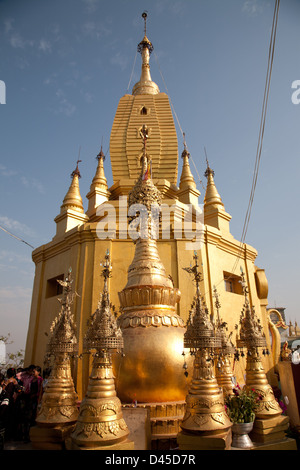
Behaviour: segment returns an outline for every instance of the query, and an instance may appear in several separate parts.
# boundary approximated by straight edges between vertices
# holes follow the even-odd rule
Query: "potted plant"
[[[254,389],[241,388],[237,385],[233,390],[233,395],[228,395],[225,399],[225,408],[230,419],[233,424],[232,429],[233,436],[232,439],[232,447],[245,448],[254,446],[248,435],[251,432],[255,418],[255,412],[260,396]]]

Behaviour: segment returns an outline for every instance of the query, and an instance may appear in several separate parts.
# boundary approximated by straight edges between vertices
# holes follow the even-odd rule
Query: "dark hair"
[[[16,375],[16,370],[13,368],[9,368],[7,371],[7,376],[8,378],[15,377]]]
[[[5,378],[3,374],[1,372],[0,374],[0,384],[3,382]]]

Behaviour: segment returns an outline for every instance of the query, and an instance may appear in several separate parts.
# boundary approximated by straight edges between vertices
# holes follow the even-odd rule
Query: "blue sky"
[[[0,107],[0,225],[35,247],[50,241],[55,233],[54,219],[58,213],[80,150],[81,192],[87,209],[86,198],[96,167],[95,158],[103,141],[108,182],[112,184],[109,157],[109,141],[111,128],[119,99],[132,88],[140,74],[140,59],[138,55],[132,76],[137,43],[143,38],[142,10],[148,10],[147,34],[155,48],[151,58],[151,76],[163,92],[168,92],[180,124],[176,120],[180,154],[182,149],[181,127],[185,133],[188,147],[197,170],[191,164],[196,180],[198,172],[205,186],[205,146],[211,166],[215,169],[215,180],[227,211],[232,215],[231,232],[238,240],[241,235],[251,187],[258,138],[274,4],[274,0],[122,0],[0,0],[0,79],[6,83],[6,104]],[[274,61],[260,171],[246,242],[258,249],[257,265],[265,268],[269,283],[269,306],[286,307],[287,319],[300,322],[298,294],[300,257],[298,244],[300,223],[298,214],[300,154],[299,136],[300,106],[292,103],[292,81],[300,80],[299,55],[300,33],[300,1],[284,0],[280,5]],[[31,248],[0,230],[0,302],[1,334],[11,333],[14,351],[25,346],[30,307],[34,268],[31,258]],[[201,203],[204,196],[202,184],[198,181]]]

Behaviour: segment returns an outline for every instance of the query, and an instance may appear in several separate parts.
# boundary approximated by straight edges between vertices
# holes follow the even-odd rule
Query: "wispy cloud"
[[[51,40],[43,38],[37,39],[26,38],[16,29],[14,24],[15,22],[13,18],[7,18],[3,21],[4,27],[4,32],[7,40],[10,45],[15,49],[19,49],[24,50],[29,47],[33,50],[41,51],[43,53],[50,53],[52,49]],[[57,26],[53,26],[50,32],[53,41],[57,41],[59,37],[59,31]]]
[[[165,1],[155,3],[155,7],[156,13],[160,15],[166,11],[170,14],[176,16],[183,12],[183,11],[186,7],[186,1],[178,0],[177,1],[171,0],[163,0]]]
[[[56,96],[58,100],[58,106],[56,110],[58,113],[62,113],[68,117],[72,116],[76,111],[76,106],[69,101],[66,97],[65,93],[62,89],[58,89],[56,92]]]
[[[22,263],[26,263],[30,262],[31,265],[32,263],[31,254],[28,254],[28,256],[21,255],[15,252],[16,251],[4,250],[0,250],[0,265],[1,267],[1,263],[5,262],[5,263],[10,265],[10,266],[15,263],[19,264]]]
[[[246,0],[243,5],[243,6],[242,10],[247,14],[250,16],[255,16],[263,12],[263,4],[262,0]]]
[[[91,37],[95,39],[99,39],[109,35],[112,33],[112,29],[103,21],[100,22],[92,20],[90,20],[83,23],[81,29],[83,34],[87,36]]]
[[[45,40],[46,39],[41,39],[39,43],[39,48],[38,46],[39,50],[40,50],[46,53],[49,52],[51,52],[52,48],[52,47],[49,41]]]
[[[23,175],[21,177],[21,181],[23,185],[27,188],[29,188],[36,189],[39,193],[44,194],[45,192],[44,188],[41,182],[31,177],[29,178]]]
[[[4,166],[0,164],[0,175],[5,177],[9,177],[14,176],[18,173],[14,170],[11,170]]]
[[[40,194],[44,194],[45,192],[42,182],[37,180],[36,178],[30,177],[23,175],[20,176],[16,170],[12,170],[1,164],[0,165],[0,176],[2,176],[8,178],[13,176],[17,176],[20,177],[21,183],[27,188],[33,189],[38,191]]]
[[[19,221],[6,216],[1,216],[0,214],[0,225],[1,225],[8,230],[14,232],[15,235],[22,234],[27,236],[34,237],[35,236],[35,232],[29,227],[27,225],[20,222]]]
[[[0,303],[3,303],[8,300],[25,299],[30,299],[32,295],[32,289],[21,286],[8,286],[6,287],[1,287],[0,290],[0,298],[2,302]]]
[[[112,65],[115,65],[119,67],[122,71],[125,70],[128,64],[128,57],[123,54],[122,54],[119,52],[116,53],[116,54],[111,57],[110,61]]]
[[[99,1],[97,0],[83,0],[83,4],[84,3],[86,7],[86,11],[89,13],[93,13],[97,10],[99,3]]]

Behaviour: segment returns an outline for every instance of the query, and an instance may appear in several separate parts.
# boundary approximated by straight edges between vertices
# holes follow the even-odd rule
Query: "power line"
[[[249,225],[258,177],[261,158],[262,148],[265,128],[267,108],[270,88],[272,70],[273,66],[275,46],[280,0],[275,0],[275,4],[272,25],[268,56],[267,72],[266,77],[263,102],[261,116],[258,141],[252,183],[247,210],[245,216],[242,232],[240,243],[240,248],[235,261],[232,271],[233,274],[240,260]],[[156,54],[154,53],[161,77],[170,100],[170,103],[182,135],[184,135],[176,112],[175,111],[171,98],[158,62]],[[203,185],[195,164],[193,160],[192,160],[200,182]],[[223,279],[216,284],[219,285],[223,280]]]
[[[30,244],[24,240],[18,237],[10,232],[6,229],[4,227],[0,226],[0,230],[1,229],[8,234],[18,240],[24,243],[33,249],[35,248]]]
[[[255,193],[257,183],[262,150],[263,140],[265,128],[266,117],[270,86],[273,64],[278,18],[280,0],[276,0],[275,4],[269,49],[267,70],[263,102],[261,114],[261,118],[259,132],[255,163],[251,189],[249,200],[244,222],[240,243],[240,253],[241,253],[243,244],[244,244],[249,225]],[[238,263],[240,256],[239,254],[234,265],[233,272],[234,272]]]

